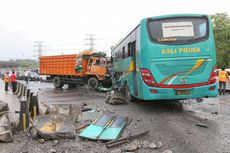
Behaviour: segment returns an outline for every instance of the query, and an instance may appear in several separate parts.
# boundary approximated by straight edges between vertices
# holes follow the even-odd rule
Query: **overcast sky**
[[[0,60],[16,59],[21,58],[31,58],[35,59],[37,53],[34,52],[34,41],[43,41],[44,47],[43,55],[51,55],[75,53],[88,48],[85,44],[87,43],[85,34],[94,34],[96,39],[95,45],[96,50],[110,51],[110,47],[131,31],[139,22],[143,18],[160,15],[169,14],[185,13],[212,14],[225,12],[230,13],[230,0],[146,0],[137,1],[133,0],[0,0]]]

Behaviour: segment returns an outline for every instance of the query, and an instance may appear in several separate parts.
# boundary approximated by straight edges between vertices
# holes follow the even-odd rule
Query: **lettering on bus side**
[[[196,53],[201,52],[200,48],[164,48],[161,50],[161,54],[175,54],[180,53],[178,54],[183,53]]]

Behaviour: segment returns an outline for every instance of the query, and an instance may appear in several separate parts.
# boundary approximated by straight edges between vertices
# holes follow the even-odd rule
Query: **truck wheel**
[[[92,77],[88,79],[88,87],[91,89],[97,89],[99,84],[98,79],[94,77]]]
[[[56,77],[53,78],[53,84],[55,88],[61,88],[65,85],[61,82],[61,79],[60,78],[56,76]]]
[[[131,94],[129,89],[128,84],[126,84],[125,89],[125,97],[128,102],[132,102],[136,100]]]

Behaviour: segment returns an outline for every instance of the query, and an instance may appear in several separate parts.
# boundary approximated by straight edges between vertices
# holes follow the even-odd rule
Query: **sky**
[[[100,51],[106,51],[108,55],[110,52],[110,47],[116,44],[121,39],[125,37],[143,18],[161,15],[170,14],[192,13],[199,14],[206,14],[211,15],[217,13],[222,13],[226,12],[230,16],[230,0],[145,0],[136,1],[134,0],[0,0],[0,60],[19,59],[37,59],[37,48],[35,46],[34,41],[43,41],[42,54],[45,55],[55,55],[76,53],[89,48],[87,39],[88,38],[87,34],[93,34],[95,39],[95,50]]]

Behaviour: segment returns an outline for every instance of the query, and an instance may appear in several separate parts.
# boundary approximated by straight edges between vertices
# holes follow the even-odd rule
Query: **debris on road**
[[[46,141],[42,138],[41,138],[37,141],[42,144]]]
[[[8,114],[9,109],[8,104],[1,101],[0,102],[0,141],[3,142],[12,142],[13,140],[13,135],[11,129],[11,124],[9,119]]]
[[[218,113],[216,110],[215,112],[211,112],[211,114],[213,114],[217,115]]]
[[[8,112],[9,110],[8,104],[0,100],[0,116],[1,116]]]
[[[85,128],[91,124],[93,122],[91,121],[85,123],[84,124],[77,126],[76,131],[79,131]]]
[[[107,142],[106,145],[108,148],[112,147],[125,143],[129,142],[133,139],[137,138],[141,136],[143,136],[149,132],[150,131],[143,131],[145,132],[136,133],[138,134],[129,135],[126,137],[111,141]]]
[[[141,144],[139,140],[135,140],[133,141],[125,147],[124,151],[128,151],[128,152],[137,150],[137,149],[141,148]]]
[[[52,147],[53,145],[53,147],[59,144],[60,141],[56,140],[54,140],[53,143]]]
[[[50,108],[49,115],[46,115],[38,116],[35,118],[34,125],[36,127],[38,135],[46,140],[55,139],[74,139],[76,138],[76,134],[75,119],[80,115],[81,111],[81,107],[80,105],[66,104],[58,104],[60,105],[55,105],[51,107]]]
[[[171,150],[167,149],[168,150],[164,150],[163,153],[173,153]]]
[[[209,128],[208,127],[207,125],[202,123],[198,123],[198,124],[195,125],[198,126],[205,128]]]
[[[94,140],[104,140],[102,141],[114,140],[118,138],[125,126],[128,120],[128,118],[126,117],[120,117],[112,115],[102,115],[91,124],[83,131],[80,133],[79,137]]]
[[[11,131],[11,127],[9,119],[6,115],[4,115],[0,117],[0,141],[5,142],[13,142],[13,135]]]
[[[158,148],[156,143],[155,142],[151,142],[149,145],[149,148],[152,149],[157,149]]]
[[[112,91],[111,92],[107,92],[106,94],[106,98],[105,102],[111,104],[115,104],[113,105],[118,104],[123,104],[127,103],[126,99],[125,98],[121,93],[116,91],[117,92]]]
[[[102,86],[99,86],[98,89],[98,91],[103,92],[110,92],[114,89],[112,87],[110,88],[106,88]]]

